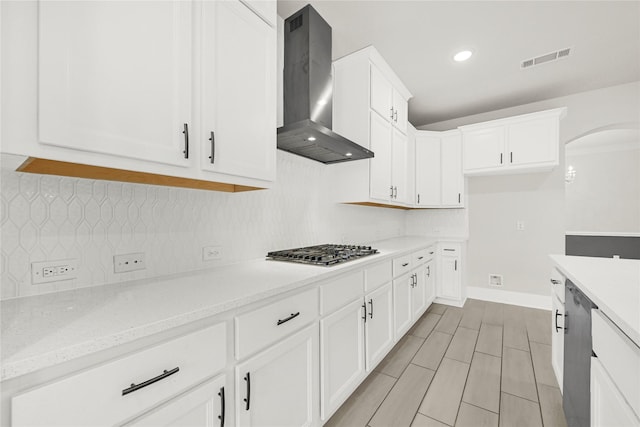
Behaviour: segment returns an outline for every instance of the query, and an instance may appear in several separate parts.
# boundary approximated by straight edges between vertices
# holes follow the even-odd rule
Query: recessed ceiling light
[[[316,138],[312,136],[306,139],[309,141],[315,141],[316,139]]]
[[[347,152],[345,155],[348,157],[351,157],[352,155],[352,153],[351,152]]]
[[[467,60],[472,56],[472,52],[467,50],[466,50],[458,52],[454,57],[454,60],[458,62],[466,61]]]

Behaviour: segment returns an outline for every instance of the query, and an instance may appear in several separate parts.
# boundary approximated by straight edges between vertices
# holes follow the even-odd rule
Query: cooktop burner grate
[[[321,245],[270,252],[267,255],[267,260],[284,261],[327,266],[350,261],[378,253],[378,250],[368,246],[326,244]]]

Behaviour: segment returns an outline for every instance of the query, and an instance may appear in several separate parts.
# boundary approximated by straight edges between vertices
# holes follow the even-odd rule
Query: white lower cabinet
[[[365,341],[366,369],[368,373],[382,360],[394,343],[393,324],[392,283],[387,284],[370,293],[365,296]]]
[[[428,278],[426,274],[427,268],[426,264],[415,270],[415,282],[412,291],[411,316],[413,325],[427,308],[430,302],[427,299],[427,280]]]
[[[591,382],[590,386],[591,398],[591,408],[590,410],[591,426],[596,427],[612,427],[635,426],[640,425],[640,420],[633,411],[612,380],[601,363],[597,358],[591,357]]]
[[[393,281],[394,320],[394,340],[398,341],[410,327],[412,324],[412,293],[416,277],[415,272],[411,272],[410,274],[406,274]]]
[[[318,328],[316,324],[301,331],[237,366],[235,371],[236,419],[238,426],[260,426],[297,427],[315,425],[319,417],[319,402],[317,390],[319,390],[319,351]]]
[[[439,243],[439,252],[438,261],[439,259],[437,282],[437,297],[450,301],[458,305],[462,304],[464,300],[462,285],[461,264],[461,253],[462,251],[460,243],[447,243]]]
[[[425,263],[424,275],[425,299],[425,309],[435,300],[436,294],[436,273],[435,269],[436,263],[435,259],[431,259]]]
[[[320,357],[321,369],[321,412],[322,420],[326,421],[349,396],[365,376],[364,353],[364,323],[363,319],[364,311],[362,297],[335,312],[320,321],[320,339],[321,353]]]
[[[224,427],[228,424],[226,416],[232,396],[227,394],[225,389],[226,381],[226,375],[221,375],[172,400],[168,403],[126,424],[124,426],[147,427],[171,426],[180,427]]]
[[[560,299],[556,293],[552,291],[551,299],[552,299],[552,352],[552,367],[561,391],[562,393],[563,385],[563,374],[564,352],[564,323],[565,315],[564,304]]]

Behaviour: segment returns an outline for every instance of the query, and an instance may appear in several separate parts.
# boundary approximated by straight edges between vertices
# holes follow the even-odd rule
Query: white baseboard
[[[469,298],[500,303],[515,305],[539,309],[550,310],[552,307],[551,296],[546,296],[542,295],[518,292],[490,288],[478,287],[467,287],[467,297]]]
[[[433,302],[435,303],[457,307],[463,307],[465,302],[466,302],[466,297],[464,300],[460,301],[448,299],[444,298],[436,297],[434,301]]]

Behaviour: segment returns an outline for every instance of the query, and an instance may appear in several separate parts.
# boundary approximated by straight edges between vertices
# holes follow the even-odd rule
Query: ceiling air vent
[[[539,65],[545,63],[551,62],[568,57],[572,48],[567,48],[556,51],[525,60],[521,61],[521,68],[524,69]]]

